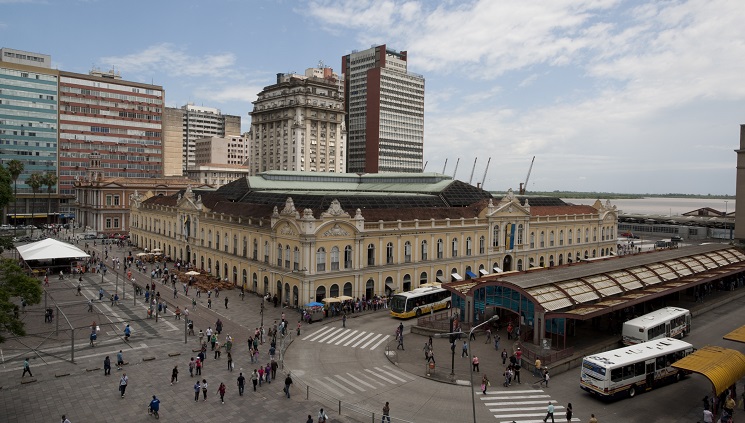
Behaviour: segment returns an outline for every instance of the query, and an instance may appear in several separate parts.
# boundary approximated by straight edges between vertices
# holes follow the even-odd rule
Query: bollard
[[[306,400],[309,400],[309,386],[306,386]]]

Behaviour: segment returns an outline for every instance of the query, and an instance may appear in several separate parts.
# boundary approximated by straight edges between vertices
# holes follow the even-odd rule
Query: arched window
[[[522,245],[523,243],[523,237],[524,229],[523,224],[519,224],[517,230],[517,243],[518,245]]]
[[[325,286],[319,286],[316,290],[316,299],[314,299],[318,302],[321,302],[325,297],[326,299],[326,291]]]
[[[587,227],[585,230],[585,243],[588,243],[589,241],[589,230]]]
[[[493,232],[492,236],[493,242],[493,247],[498,247],[499,245],[499,239],[500,229],[499,225],[495,225],[493,228]]]
[[[559,232],[559,246],[563,246],[564,244],[564,232],[565,231],[561,230]]]
[[[225,233],[224,236],[224,252],[229,252],[229,247],[228,243],[229,238],[228,233]]]
[[[405,261],[406,263],[410,263],[412,258],[411,243],[407,240],[404,245],[404,251]]]
[[[411,277],[409,274],[405,274],[403,278],[403,291],[406,292],[411,290],[412,289],[411,284]]]
[[[555,234],[553,230],[549,232],[549,246],[552,247],[555,245]]]
[[[523,269],[523,261],[522,259],[518,259],[517,262],[517,269],[518,271],[522,271]]]
[[[340,252],[339,248],[337,246],[333,246],[331,250],[331,270],[339,270],[339,266]],[[337,286],[337,290],[338,292],[338,288]]]
[[[226,263],[224,263],[223,279],[228,280],[229,276],[228,270],[229,270],[228,264]]]
[[[244,269],[242,271],[242,285],[244,288],[245,290],[247,287],[248,280],[247,277],[247,271],[248,270]]]
[[[532,232],[530,234],[530,247],[531,249],[535,248],[535,234],[536,233]]]
[[[203,270],[205,269],[204,263],[205,265],[204,256],[200,256],[200,269]]]
[[[550,255],[548,261],[549,259],[548,263],[549,267],[551,267],[555,265],[554,260],[554,256],[552,255]]]
[[[421,259],[422,261],[426,261],[428,258],[428,245],[426,240],[423,240],[421,243]]]
[[[564,264],[563,261],[563,254],[559,254],[558,257],[558,265],[560,266]]]
[[[374,266],[375,264],[375,247],[372,243],[368,245],[367,252],[367,262],[368,266]]]
[[[540,234],[539,242],[540,248],[544,248],[545,246],[545,232],[543,231],[541,231]]]
[[[344,284],[343,291],[343,295],[352,297],[352,284],[351,282],[347,282]]]
[[[386,264],[393,264],[394,258],[394,252],[393,245],[390,241],[386,246]]]
[[[237,255],[238,242],[238,238],[237,235],[234,235],[233,240],[233,254],[236,255]]]
[[[374,283],[373,279],[368,279],[367,283],[366,281],[366,285],[365,294],[366,298],[370,298],[374,296]]]
[[[451,257],[453,257],[453,258],[458,256],[458,240],[457,238],[453,238],[451,242],[452,246],[451,251]]]
[[[286,245],[285,250],[285,268],[290,269],[291,251],[291,250],[289,245]]]
[[[597,228],[593,228],[593,236],[592,241],[595,242],[597,241]]]
[[[248,241],[247,237],[244,236],[243,239],[242,256],[247,258],[248,245]]]
[[[300,256],[299,249],[298,247],[294,247],[293,254],[293,269],[297,271],[300,270],[299,261]]]
[[[344,268],[347,269],[351,269],[352,267],[352,262],[353,258],[352,253],[352,248],[350,245],[346,245],[348,246],[345,246],[344,255]]]
[[[208,232],[208,248],[212,248],[212,232],[210,229]]]
[[[217,260],[216,259],[215,266],[215,274],[217,278],[220,278],[220,262]]]
[[[265,263],[269,263],[270,249],[269,242],[267,241],[265,241],[264,246],[264,261]]]
[[[442,239],[438,239],[437,242],[437,259],[442,259],[444,255],[444,244]]]
[[[485,238],[482,234],[479,239],[479,254],[481,255],[485,254]]]
[[[253,247],[252,256],[253,260],[258,260],[258,241],[255,237],[254,239],[253,242]]]
[[[427,273],[426,272],[422,272],[420,275],[420,285],[424,284],[428,282],[427,275]]]
[[[325,265],[326,261],[326,253],[325,249],[322,247],[317,250],[316,257],[316,263],[317,271],[325,271],[326,269]]]
[[[277,247],[277,265],[278,267],[282,267],[283,255],[283,248],[282,244],[278,244]]]
[[[202,227],[200,230],[200,234],[201,246],[204,246],[204,242],[205,238],[204,234],[204,230]]]
[[[339,297],[339,285],[337,284],[332,284],[330,288],[330,298]]]
[[[528,269],[533,268],[534,266],[534,258],[532,257],[531,256],[528,260]]]
[[[568,245],[572,245],[573,243],[573,233],[572,229],[570,229],[568,230],[567,239]]]
[[[467,237],[466,240],[466,256],[471,256],[472,254],[472,241],[471,237]]]
[[[215,234],[215,249],[219,250],[220,246],[220,236],[219,232],[216,231]]]

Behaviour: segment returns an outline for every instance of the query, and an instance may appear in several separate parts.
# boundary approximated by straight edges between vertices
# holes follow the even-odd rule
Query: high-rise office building
[[[423,76],[407,72],[407,51],[399,52],[381,45],[362,51],[357,51],[342,57],[342,72],[345,86],[344,93],[345,98],[347,138],[347,173],[404,172],[421,172],[423,163],[424,105],[425,80]]]
[[[25,182],[32,173],[51,173],[57,175],[58,97],[59,71],[51,69],[51,56],[6,48],[1,48],[0,53],[0,163],[6,166],[12,160],[18,160],[23,164],[24,168],[17,181],[17,200],[8,205],[8,213],[11,218],[2,222],[11,221],[13,217],[18,217],[18,222],[30,222],[29,218],[35,212],[48,211],[42,203],[46,201],[41,195],[37,196],[37,205],[31,204],[33,196],[32,189]]]
[[[340,80],[332,69],[321,65],[317,68],[308,68],[304,75],[290,73],[277,75],[277,83],[264,88],[254,103],[254,108],[251,112],[250,155],[249,167],[251,175],[270,170],[278,170],[344,173],[345,169],[344,163],[346,144],[346,133]]]
[[[62,196],[74,196],[74,180],[85,177],[91,153],[100,154],[100,177],[105,178],[117,177],[150,178],[162,176],[163,158],[162,135],[162,123],[164,91],[162,86],[125,81],[118,72],[93,70],[88,74],[82,74],[60,71],[59,152],[59,185]],[[63,198],[60,212],[72,211]]]
[[[196,165],[195,158],[196,140],[211,137],[220,137],[241,136],[241,116],[225,115],[219,109],[188,104],[180,108],[166,108],[164,116],[164,172],[166,176],[185,175],[187,169]]]

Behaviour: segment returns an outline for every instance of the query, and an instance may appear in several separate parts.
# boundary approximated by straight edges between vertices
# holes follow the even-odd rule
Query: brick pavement
[[[124,319],[134,318],[145,327],[156,330],[156,335],[136,330],[128,344],[116,332],[100,336],[97,348],[89,347],[85,330],[85,341],[76,338],[75,364],[63,360],[69,358],[69,338],[43,346],[60,358],[43,355],[50,364],[44,364],[39,360],[32,360],[33,382],[28,376],[21,378],[22,357],[6,362],[0,370],[0,422],[27,422],[58,421],[63,413],[74,423],[102,421],[113,422],[127,422],[147,419],[146,407],[153,393],[162,400],[161,421],[206,421],[211,418],[246,420],[250,416],[262,416],[278,422],[304,421],[309,413],[315,418],[319,408],[324,407],[333,422],[353,422],[352,418],[335,415],[318,402],[304,399],[304,394],[297,384],[293,386],[291,399],[285,398],[282,391],[284,375],[278,372],[278,380],[260,387],[255,394],[250,386],[251,364],[247,354],[246,339],[260,323],[260,297],[248,293],[242,301],[236,291],[222,291],[217,301],[213,296],[213,309],[207,309],[205,293],[198,301],[197,309],[192,309],[191,299],[180,294],[174,301],[171,288],[156,283],[169,305],[169,311],[164,320],[144,319],[145,309],[140,298],[136,307],[132,305],[131,288],[120,305],[111,309]],[[193,380],[189,377],[188,362],[198,344],[196,336],[190,336],[187,345],[183,340],[183,332],[167,331],[167,322],[174,323],[174,306],[189,307],[191,317],[195,322],[195,332],[214,324],[218,317],[224,322],[223,337],[229,333],[235,340],[232,352],[236,370],[228,372],[225,353],[218,361],[208,352],[203,374],[209,385],[208,400],[195,403],[193,399]],[[99,285],[108,291],[113,290],[114,273],[108,271],[101,286],[99,273],[84,275],[84,288],[96,294]],[[288,322],[297,321],[297,311],[275,307],[266,302],[263,322],[267,328],[285,312]],[[118,349],[123,349],[127,364],[120,372],[113,365],[112,376],[104,376],[102,368],[104,355],[109,355],[114,364]],[[55,293],[60,302],[81,301],[74,293],[73,282],[68,280],[71,289]],[[241,369],[249,381],[243,398],[238,396],[236,380]],[[131,380],[124,399],[118,393],[119,376],[125,372]],[[221,381],[227,385],[226,403],[222,405],[216,392]],[[41,320],[43,329],[43,303],[27,310]],[[170,386],[170,375],[175,364],[180,369],[179,382]],[[138,284],[149,282],[149,275],[134,272]],[[264,344],[260,361],[268,362],[268,344]],[[114,255],[122,255],[130,249],[114,249]],[[228,296],[229,308],[225,309],[223,299]],[[84,315],[86,323],[90,316]]]

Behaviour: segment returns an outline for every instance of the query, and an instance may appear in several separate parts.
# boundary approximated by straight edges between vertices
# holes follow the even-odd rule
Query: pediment
[[[514,201],[504,203],[500,203],[492,213],[488,215],[492,217],[497,216],[530,216],[530,210],[522,205],[520,203],[518,199],[512,200]]]
[[[356,229],[352,226],[344,223],[334,222],[322,226],[318,228],[317,233],[319,237],[347,237],[352,236],[356,233]]]

